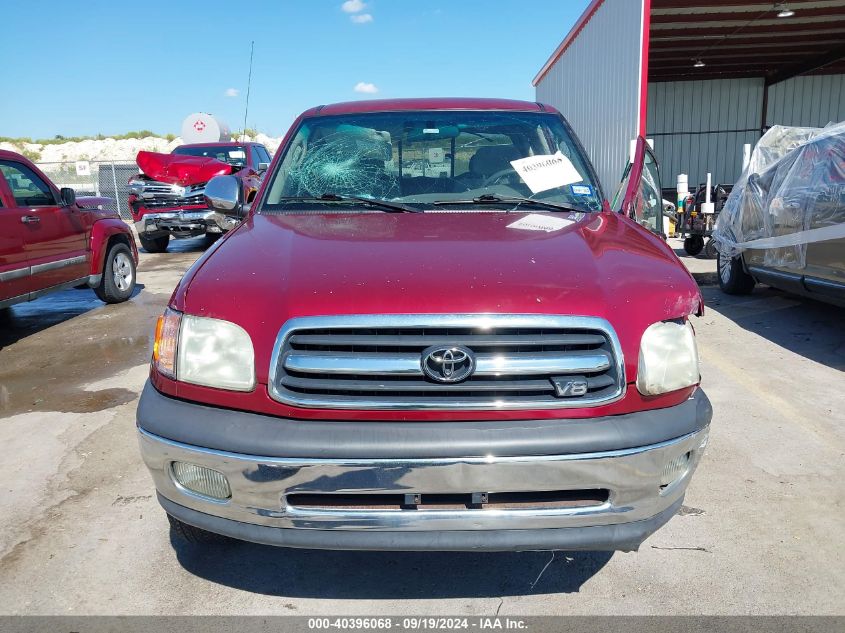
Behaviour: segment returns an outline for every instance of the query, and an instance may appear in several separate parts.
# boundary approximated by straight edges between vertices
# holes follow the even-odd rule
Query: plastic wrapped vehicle
[[[774,126],[762,137],[755,148],[748,167],[732,191],[719,218],[714,235],[718,250],[720,287],[729,294],[748,294],[759,281],[784,290],[839,304],[845,304],[845,122],[821,129]]]

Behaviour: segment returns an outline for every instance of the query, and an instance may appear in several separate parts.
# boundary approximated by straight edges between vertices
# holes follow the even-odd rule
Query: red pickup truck
[[[72,188],[58,189],[33,163],[17,153],[0,150],[0,308],[35,299],[52,291],[81,286],[92,287],[99,298],[108,303],[122,302],[130,297],[135,287],[138,252],[130,229],[114,212],[98,209],[107,199],[97,198],[76,198]]]
[[[251,200],[258,188],[261,176],[270,164],[270,155],[264,146],[258,143],[221,142],[181,145],[168,154],[141,151],[136,160],[142,172],[129,180],[128,204],[142,247],[149,252],[165,252],[170,238],[186,238],[204,235],[218,237],[235,226],[236,221],[207,207],[203,198],[205,186],[209,179],[218,175],[235,174],[240,181],[245,200]]]
[[[141,450],[174,531],[195,542],[225,536],[290,547],[395,550],[632,550],[677,512],[707,442],[712,409],[700,383],[698,354],[691,319],[704,309],[698,286],[668,245],[644,225],[662,208],[656,161],[642,138],[611,209],[584,150],[562,115],[546,104],[478,99],[409,99],[339,104],[310,109],[292,125],[256,197],[248,209],[237,180],[227,175],[211,179],[205,192],[210,208],[245,219],[205,254],[182,279],[156,329],[150,379],[136,411]]]

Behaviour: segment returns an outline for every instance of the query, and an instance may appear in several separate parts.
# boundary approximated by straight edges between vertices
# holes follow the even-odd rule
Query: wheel
[[[96,294],[103,301],[110,304],[126,301],[131,295],[135,287],[136,275],[135,263],[130,248],[125,243],[119,242],[112,245],[107,254],[100,284],[94,288]]]
[[[727,294],[736,295],[745,295],[751,293],[756,283],[753,277],[744,270],[741,256],[733,258],[727,257],[717,252],[717,263],[719,275],[719,283],[721,290]]]
[[[143,248],[150,253],[160,253],[166,251],[169,243],[170,236],[166,235],[155,238],[150,238],[139,235],[139,239]]]
[[[718,252],[714,241],[711,237],[707,242],[703,250],[703,254],[706,259],[716,259]]]
[[[684,249],[687,254],[691,256],[696,256],[704,249],[704,240],[702,236],[698,235],[691,235],[684,240]]]
[[[233,541],[228,537],[201,529],[181,521],[168,514],[168,519],[172,533],[188,543],[206,545],[218,545],[229,544]]]

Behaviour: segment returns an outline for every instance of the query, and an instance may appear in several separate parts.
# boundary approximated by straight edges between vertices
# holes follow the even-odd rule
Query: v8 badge
[[[555,388],[555,395],[560,398],[573,397],[578,397],[586,395],[588,388],[588,384],[586,378],[582,377],[554,377],[550,379]]]

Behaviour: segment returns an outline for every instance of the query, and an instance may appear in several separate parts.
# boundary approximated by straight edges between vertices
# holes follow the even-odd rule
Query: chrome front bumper
[[[681,501],[708,439],[708,426],[696,432],[659,444],[614,451],[543,456],[406,459],[320,459],[270,458],[211,450],[168,440],[139,429],[141,450],[166,510],[186,522],[241,538],[288,546],[340,548],[349,534],[367,532],[367,539],[348,546],[358,549],[406,549],[383,544],[394,543],[397,533],[416,533],[416,544],[408,549],[570,549],[575,528],[594,529],[612,527],[610,538],[579,540],[579,549],[633,549],[671,516]],[[287,505],[288,494],[352,493],[441,494],[576,490],[608,489],[608,500],[594,506],[517,509],[415,510],[325,509]],[[171,465],[175,460],[212,468],[228,477],[232,497],[223,502],[192,493],[174,481]],[[443,539],[420,540],[420,533],[445,535],[469,532],[489,534],[468,547],[451,547]],[[668,486],[661,487],[662,470],[670,461],[690,452],[689,468]],[[519,539],[503,543],[498,537],[504,534],[570,534],[558,542],[539,541],[536,548]],[[304,544],[296,539],[266,536],[268,532],[289,533],[313,530]],[[623,528],[630,524],[653,525],[633,538]]]
[[[206,233],[220,233],[228,231],[237,226],[239,220],[209,209],[201,209],[197,210],[184,210],[150,213],[146,213],[134,225],[139,234],[146,233],[167,232],[179,235],[198,235]]]

